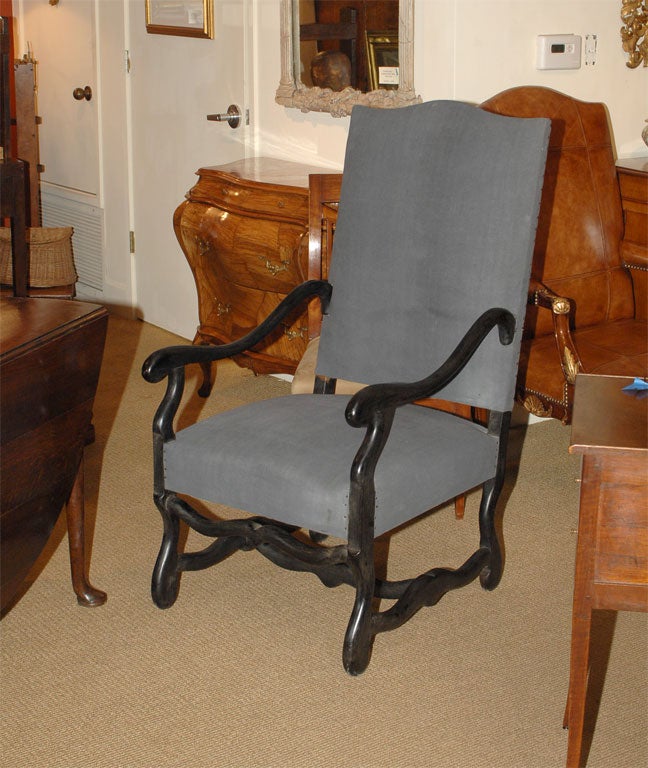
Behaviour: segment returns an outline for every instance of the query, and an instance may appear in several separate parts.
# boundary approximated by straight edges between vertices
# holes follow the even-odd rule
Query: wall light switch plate
[[[551,35],[537,35],[536,68],[540,70],[553,69],[578,69],[581,65],[581,36],[570,34],[555,34]]]
[[[593,66],[596,64],[597,50],[597,40],[598,36],[595,34],[586,34],[585,39],[584,52],[585,66]]]

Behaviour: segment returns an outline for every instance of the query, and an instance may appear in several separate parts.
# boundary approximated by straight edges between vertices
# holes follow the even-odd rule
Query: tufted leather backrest
[[[621,263],[620,244],[623,232],[623,217],[612,142],[606,109],[603,104],[583,102],[544,87],[524,86],[507,90],[480,104],[481,108],[499,114],[518,117],[550,117],[552,125],[542,202],[531,276],[557,293],[573,301],[573,322],[578,328],[595,325],[603,321],[634,317],[634,306],[631,281]],[[551,317],[530,309],[527,315],[527,333],[536,336],[553,333]]]

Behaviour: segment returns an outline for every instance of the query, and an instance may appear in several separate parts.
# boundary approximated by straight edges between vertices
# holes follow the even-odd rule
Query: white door
[[[144,320],[192,339],[198,322],[197,294],[193,276],[173,230],[173,214],[197,180],[195,171],[205,166],[217,166],[251,155],[248,139],[252,129],[244,117],[248,108],[246,52],[248,48],[250,15],[256,0],[214,0],[213,39],[198,38],[173,34],[152,34],[146,31],[143,1],[131,2],[130,29],[132,45],[132,75],[133,155],[137,302],[139,313]],[[238,105],[242,114],[240,125],[235,130],[226,122],[208,121],[207,115],[225,113],[232,104]]]
[[[36,0],[23,0],[25,34],[37,63],[37,97],[38,113],[43,121],[39,130],[40,158],[46,169],[41,175],[42,181],[99,196],[99,183],[97,96],[95,48],[95,26],[94,3],[88,0],[68,0],[55,6]],[[79,97],[74,98],[75,88]]]
[[[129,244],[130,216],[128,175],[127,76],[125,62],[125,27],[124,5],[113,0],[63,0],[53,5],[42,0],[19,0],[15,3],[19,22],[19,55],[29,52],[36,61],[37,111],[42,120],[39,130],[40,159],[45,168],[41,176],[41,207],[44,226],[74,226],[73,244],[75,263],[79,279],[77,289],[78,295],[128,305],[134,303]]]

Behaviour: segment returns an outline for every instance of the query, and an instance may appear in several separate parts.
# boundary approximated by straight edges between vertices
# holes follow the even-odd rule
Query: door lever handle
[[[231,128],[238,128],[240,124],[241,113],[239,107],[233,104],[228,107],[227,113],[223,113],[207,115],[207,120],[222,122],[228,122]]]

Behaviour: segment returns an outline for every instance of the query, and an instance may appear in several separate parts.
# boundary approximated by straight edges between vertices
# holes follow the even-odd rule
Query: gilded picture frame
[[[368,71],[369,85],[372,91],[380,89],[398,89],[400,75],[399,68],[399,46],[398,33],[390,31],[382,32],[366,32],[367,66]]]
[[[214,34],[213,27],[213,0],[145,0],[145,7],[146,29],[148,33],[212,39]]]

